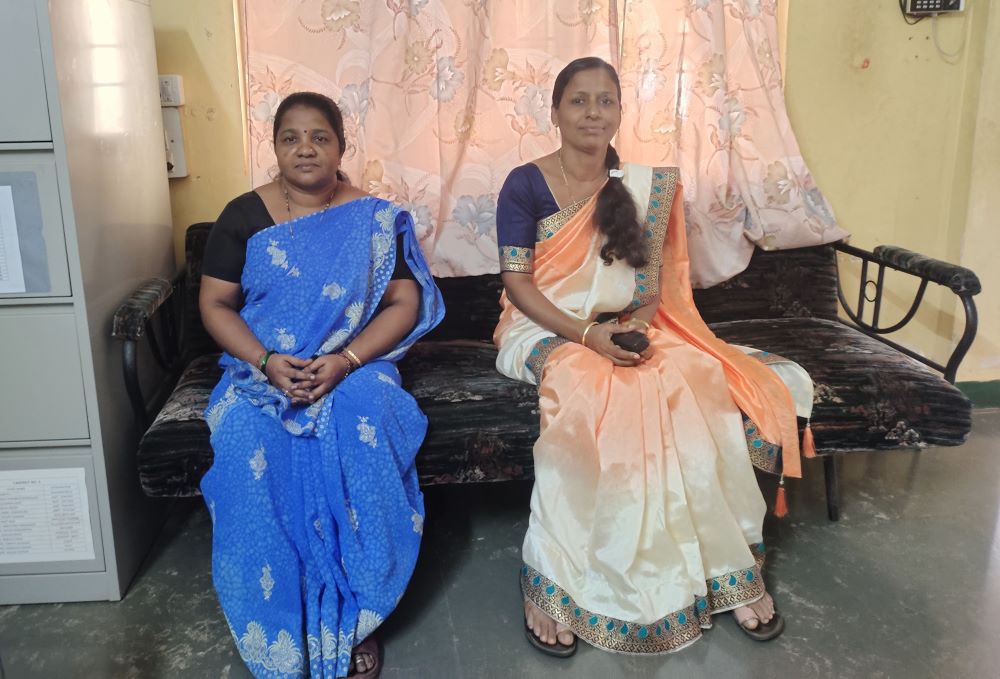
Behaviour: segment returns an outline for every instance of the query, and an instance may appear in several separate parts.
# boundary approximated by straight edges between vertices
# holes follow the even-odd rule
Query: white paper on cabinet
[[[16,225],[12,191],[12,186],[0,186],[0,294],[26,292],[20,249]]]
[[[95,558],[85,474],[84,468],[59,468],[55,469],[29,469],[0,471],[0,564],[36,562],[91,560]]]

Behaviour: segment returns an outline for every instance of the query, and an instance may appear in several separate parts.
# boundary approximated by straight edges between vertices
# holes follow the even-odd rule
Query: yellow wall
[[[896,244],[940,259],[974,266],[987,289],[1000,284],[1000,269],[965,253],[985,252],[989,216],[998,216],[996,200],[990,204],[984,172],[992,171],[993,186],[997,186],[996,93],[992,93],[992,112],[980,105],[979,94],[987,43],[993,73],[1000,55],[998,25],[985,2],[970,2],[966,13],[938,18],[937,32],[942,49],[953,52],[965,41],[961,56],[950,63],[935,49],[930,18],[914,26],[905,25],[895,0],[844,0],[836,2],[800,0],[789,3],[786,95],[789,112],[802,152],[818,183],[831,202],[842,226],[852,233],[852,244],[868,249],[880,244]],[[952,294],[932,285],[929,309],[918,316],[913,327],[900,333],[903,342],[940,361],[946,359],[960,324]],[[959,380],[985,380],[999,376],[996,325],[985,323],[975,346],[975,353],[960,370]],[[892,294],[884,320],[897,320],[909,302],[914,286],[902,285],[900,294]],[[993,155],[980,151],[976,135],[987,136],[988,116],[993,115]],[[996,295],[982,294],[977,300],[985,313],[996,309]],[[982,224],[967,230],[971,194]],[[991,40],[985,39],[990,18]]]
[[[1000,7],[994,7],[989,16],[986,29],[985,50],[976,119],[967,220],[963,244],[961,263],[978,273],[985,289],[977,298],[981,314],[980,333],[960,374],[961,378],[973,380],[989,380],[1000,379],[1000,257],[997,253],[998,233],[1000,225]]]
[[[180,74],[183,78],[185,105],[181,108],[184,139],[189,176],[170,180],[170,193],[178,261],[183,260],[183,232],[189,224],[201,221],[213,221],[228,201],[249,189],[249,176],[244,160],[244,130],[233,0],[152,0],[152,6],[158,67],[160,74]]]

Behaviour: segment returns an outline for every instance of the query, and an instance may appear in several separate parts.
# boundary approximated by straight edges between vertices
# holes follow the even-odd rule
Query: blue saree
[[[206,411],[215,458],[201,485],[213,522],[213,582],[241,657],[256,677],[343,677],[348,671],[352,648],[366,638],[396,606],[414,569],[421,539],[424,511],[413,460],[426,432],[426,420],[413,398],[402,389],[395,362],[444,316],[443,303],[416,242],[410,215],[382,199],[366,197],[257,232],[248,241],[241,283],[245,301],[240,315],[264,346],[305,359],[337,351],[356,337],[374,316],[394,270],[397,234],[404,235],[401,251],[420,289],[421,303],[417,325],[392,351],[355,371],[313,405],[295,406],[255,367],[224,353],[219,364],[225,370]]]

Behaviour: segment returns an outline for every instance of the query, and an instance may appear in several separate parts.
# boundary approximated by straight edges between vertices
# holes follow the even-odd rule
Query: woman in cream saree
[[[620,164],[608,142],[620,119],[615,71],[598,59],[573,61],[555,81],[552,118],[562,128],[563,146],[557,153],[511,172],[498,204],[498,232],[505,289],[502,315],[494,338],[500,349],[496,365],[502,374],[539,385],[541,432],[534,449],[535,480],[520,579],[526,607],[526,631],[534,646],[559,656],[574,652],[577,636],[600,648],[623,653],[655,654],[679,650],[698,639],[714,614],[738,609],[741,627],[757,638],[774,638],[784,626],[766,593],[761,573],[764,554],[761,526],[766,509],[752,467],[799,477],[795,401],[777,371],[787,378],[805,409],[811,398],[811,383],[798,366],[765,356],[771,366],[715,338],[694,308],[688,274],[682,193],[677,169]],[[624,201],[632,201],[645,257],[629,256],[627,239],[616,255],[607,256],[616,237],[601,226],[609,213],[600,196],[613,181],[611,200],[617,220]],[[637,353],[612,345],[612,335],[638,329],[648,337],[649,347]],[[588,152],[612,171],[586,177]],[[530,238],[523,224],[536,217]],[[608,315],[618,320],[595,324]]]

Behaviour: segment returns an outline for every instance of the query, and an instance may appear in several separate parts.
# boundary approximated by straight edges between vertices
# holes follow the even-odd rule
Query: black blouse
[[[230,201],[219,216],[210,232],[204,256],[202,274],[234,283],[240,282],[245,261],[247,241],[256,233],[275,224],[262,199],[255,191],[250,191]],[[398,255],[402,249],[402,235],[398,235],[396,242],[396,261],[391,280],[408,279],[413,281],[414,277],[403,257]]]

